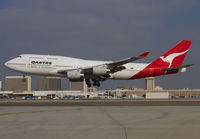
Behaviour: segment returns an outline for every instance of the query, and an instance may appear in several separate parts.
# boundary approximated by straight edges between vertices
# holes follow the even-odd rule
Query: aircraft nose
[[[8,61],[3,64],[8,68],[10,68],[12,66],[8,63],[11,63],[11,60]]]
[[[8,66],[8,62],[5,62],[4,64],[7,68]]]

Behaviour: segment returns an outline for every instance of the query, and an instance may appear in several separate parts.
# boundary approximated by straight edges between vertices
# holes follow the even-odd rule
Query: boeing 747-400
[[[182,65],[184,59],[189,50],[192,41],[187,40],[183,40],[176,45],[157,59],[151,63],[129,63],[145,57],[150,53],[146,52],[138,56],[128,58],[116,61],[103,61],[87,60],[75,58],[60,56],[43,55],[23,54],[5,63],[5,66],[15,71],[20,72],[24,74],[31,74],[49,76],[56,76],[65,77],[72,81],[77,81],[85,79],[89,88],[93,82],[93,86],[100,86],[100,82],[108,79],[123,80],[129,80],[142,78],[162,75],[173,74],[180,72],[184,72],[187,68],[193,64]]]

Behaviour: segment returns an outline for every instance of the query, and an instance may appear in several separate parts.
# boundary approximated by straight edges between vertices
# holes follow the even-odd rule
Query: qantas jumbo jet
[[[184,59],[189,50],[192,41],[187,40],[183,40],[157,59],[151,63],[130,63],[130,62],[146,57],[150,52],[146,52],[138,56],[125,59],[117,61],[102,61],[86,60],[68,57],[59,56],[41,55],[23,54],[5,63],[5,66],[15,71],[20,72],[24,74],[31,74],[49,76],[55,76],[66,77],[72,81],[77,81],[85,79],[89,88],[91,86],[91,82],[93,82],[93,86],[100,86],[100,82],[108,79],[125,80],[129,80],[142,78],[169,74],[173,74],[186,71],[187,66],[188,67],[193,65],[191,64],[182,65]]]

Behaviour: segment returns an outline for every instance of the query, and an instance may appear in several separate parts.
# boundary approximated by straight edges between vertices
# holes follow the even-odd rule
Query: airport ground
[[[139,107],[135,106],[95,106],[91,107],[85,106],[62,106],[64,107],[53,106],[49,107],[45,106],[38,107],[34,106],[24,107],[26,106],[0,106],[0,132],[1,138],[6,139],[14,138],[17,139],[27,138],[32,139],[52,139],[56,138],[79,139],[100,139],[104,138],[111,139],[111,138],[118,139],[133,139],[131,138],[141,139],[145,138],[152,139],[178,139],[176,138],[185,139],[191,138],[194,139],[199,139],[200,119],[200,106],[143,106]]]
[[[145,99],[131,99],[133,100],[127,99],[77,99],[79,100],[74,99],[52,100],[53,99],[41,100],[29,100],[9,99],[0,99],[0,106],[200,106],[200,99],[190,99],[186,98],[188,99],[153,99],[155,100],[149,99],[151,100]]]

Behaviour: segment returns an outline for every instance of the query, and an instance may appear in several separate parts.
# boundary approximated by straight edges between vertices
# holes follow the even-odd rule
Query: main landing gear
[[[98,81],[94,81],[93,83],[93,87],[94,86],[100,87],[100,82]]]
[[[91,85],[90,79],[86,79],[86,83],[88,88],[92,86]]]
[[[101,87],[100,86],[100,82],[96,80],[93,80],[93,86]],[[91,87],[92,86],[91,83],[90,79],[86,79],[86,83],[88,87]]]

